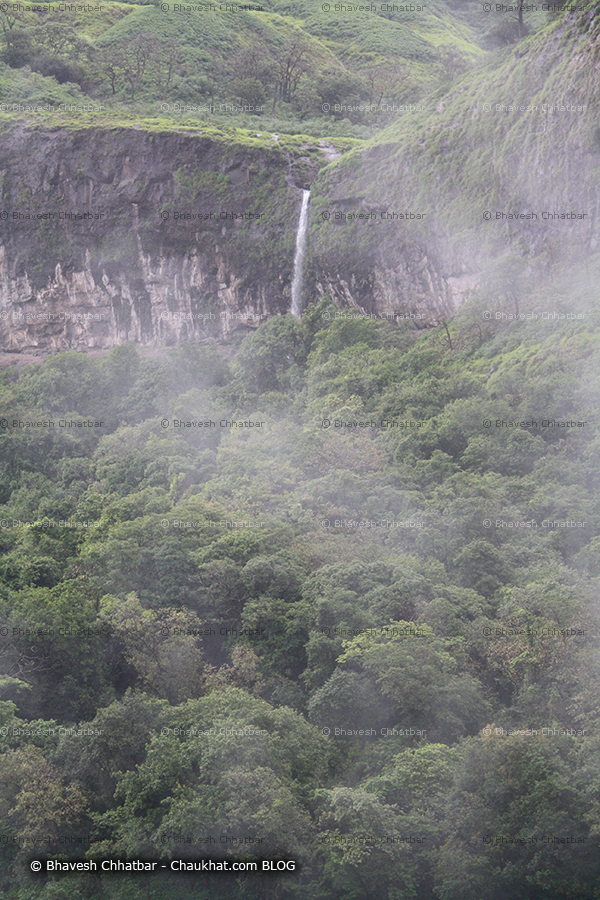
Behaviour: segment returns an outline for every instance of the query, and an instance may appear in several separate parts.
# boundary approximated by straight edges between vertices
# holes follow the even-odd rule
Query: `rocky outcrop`
[[[152,133],[139,130],[42,132],[16,128],[0,144],[1,199],[0,204],[0,335],[4,351],[23,352],[110,347],[128,340],[148,345],[168,345],[187,340],[205,340],[259,324],[262,319],[289,309],[295,233],[302,195],[300,186],[313,177],[318,163],[327,161],[321,147],[301,149],[295,154],[282,150],[276,137],[257,146],[214,139],[198,134]]]
[[[527,285],[552,275],[561,260],[587,265],[600,240],[600,115],[597,100],[600,71],[600,22],[591,10],[566,15],[521,43],[516,60],[510,52],[456,80],[422,112],[404,116],[368,143],[341,156],[326,142],[259,133],[162,132],[142,129],[36,131],[17,125],[0,143],[0,338],[4,349],[17,353],[110,347],[128,340],[151,346],[220,337],[290,309],[295,241],[304,189],[311,188],[304,298],[331,297],[336,303],[388,317],[408,314],[423,324],[447,317],[479,283],[497,294],[525,295]]]

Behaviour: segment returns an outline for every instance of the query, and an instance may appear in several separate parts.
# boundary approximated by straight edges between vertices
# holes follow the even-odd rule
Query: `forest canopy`
[[[510,323],[481,315],[490,298],[474,296],[446,326],[428,329],[342,314],[326,300],[307,309],[301,321],[279,315],[242,339],[150,354],[125,344],[97,357],[72,352],[2,371],[0,439],[1,812],[0,893],[9,900],[54,900],[65,897],[264,897],[301,898],[457,900],[593,900],[598,897],[600,820],[598,586],[599,511],[598,400],[598,313],[580,306],[586,321],[529,319]],[[101,859],[294,859],[299,869],[282,875],[203,876],[202,882],[179,875],[33,877],[27,865],[36,854],[66,861]]]

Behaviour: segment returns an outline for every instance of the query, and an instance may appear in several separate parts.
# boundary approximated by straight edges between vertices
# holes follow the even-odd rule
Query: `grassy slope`
[[[525,211],[529,209],[594,210],[592,177],[600,162],[598,134],[600,115],[597,104],[600,63],[600,24],[590,3],[585,13],[570,14],[523,41],[514,53],[512,48],[453,83],[449,90],[427,98],[426,111],[406,116],[323,171],[321,183],[315,187],[313,211],[317,228],[320,209],[316,196],[322,195],[322,206],[330,206],[332,196],[378,201],[384,198],[389,209],[426,211],[429,235],[450,235],[457,245],[486,248],[493,255],[513,243],[517,252],[551,252],[538,241],[524,247],[522,229],[483,223],[483,210]],[[585,106],[585,112],[544,112],[543,104]],[[539,107],[529,112],[497,112],[497,104]],[[589,215],[583,231],[576,233],[579,244],[588,238]],[[320,227],[320,242],[326,246],[330,229]],[[345,238],[351,241],[350,226],[345,228]],[[560,232],[553,237],[560,243]]]
[[[318,0],[286,0],[262,4],[266,12],[214,13],[181,13],[156,7],[120,3],[108,0],[99,12],[71,14],[59,11],[55,3],[51,12],[23,14],[25,25],[58,23],[70,26],[101,53],[107,50],[127,47],[139,32],[150,32],[162,41],[173,39],[182,54],[181,70],[173,80],[169,100],[193,101],[183,89],[211,74],[215,57],[225,64],[231,59],[230,73],[242,77],[253,74],[236,72],[233,63],[236,54],[257,41],[272,61],[276,58],[286,38],[299,31],[307,41],[314,59],[314,68],[306,83],[311,85],[326,73],[336,72],[350,76],[359,76],[375,65],[386,73],[384,80],[396,90],[405,88],[409,102],[442,83],[439,46],[451,47],[468,60],[476,59],[481,53],[470,26],[457,20],[443,3],[428,4],[428,11],[417,15],[361,13],[343,14],[324,12]],[[36,103],[81,100],[86,96],[73,84],[58,85],[53,78],[44,78],[22,69],[0,71],[0,102]],[[128,114],[147,116],[159,112],[157,93],[150,90],[142,93],[127,110],[117,105],[115,111],[119,121],[128,118]],[[112,108],[127,97],[110,98],[105,81],[103,91],[93,90],[94,99]],[[31,119],[36,113],[11,111],[13,117]],[[285,110],[283,115],[289,119],[292,111]],[[325,124],[333,125],[329,117],[325,117]],[[340,135],[340,129],[332,128],[332,133]],[[321,114],[316,107],[313,117]],[[202,102],[197,93],[195,103]]]

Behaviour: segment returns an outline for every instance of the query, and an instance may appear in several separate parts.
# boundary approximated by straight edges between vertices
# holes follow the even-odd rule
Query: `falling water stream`
[[[308,224],[308,209],[310,194],[310,190],[303,190],[303,195],[300,216],[296,238],[293,278],[292,284],[291,314],[300,319],[302,312],[302,293],[306,236]]]

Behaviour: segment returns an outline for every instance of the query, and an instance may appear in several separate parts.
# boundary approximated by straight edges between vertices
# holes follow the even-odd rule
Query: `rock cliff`
[[[239,327],[255,326],[264,318],[289,309],[295,233],[302,197],[301,189],[328,157],[318,145],[283,149],[276,135],[245,145],[196,134],[156,133],[135,129],[37,132],[20,126],[0,141],[1,200],[0,205],[0,332],[4,351],[23,352],[109,347],[129,340],[148,345],[169,345],[184,340],[201,340],[226,334]]]
[[[260,133],[168,132],[148,128],[44,131],[17,125],[0,142],[0,335],[4,350],[20,353],[109,347],[129,340],[152,346],[221,336],[290,309],[294,251],[303,188],[312,187],[304,285],[307,300],[328,294],[338,303],[381,315],[416,315],[426,323],[449,315],[473,287],[487,281],[493,292],[525,296],[528,283],[551,276],[563,258],[584,264],[598,246],[600,147],[600,22],[591,10],[569,14],[432,96],[423,111],[406,115],[371,141],[340,156],[323,141]]]

